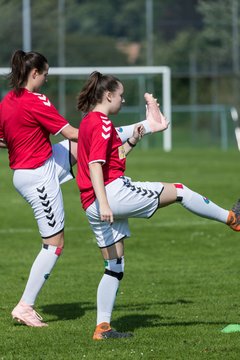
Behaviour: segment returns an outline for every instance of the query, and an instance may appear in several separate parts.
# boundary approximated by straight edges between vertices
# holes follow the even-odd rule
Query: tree
[[[21,2],[17,0],[8,1],[4,0],[0,0],[0,30],[1,28],[0,35],[0,49],[1,47],[0,56],[0,62],[1,66],[9,66],[9,60],[11,56],[14,49],[22,48],[22,37],[18,37],[21,32],[22,23],[22,19]]]
[[[233,49],[233,5],[235,0],[225,0],[209,1],[203,0],[199,2],[198,11],[202,14],[203,18],[204,27],[199,37],[199,46],[198,57],[201,63],[208,64],[210,69],[214,63],[214,67],[226,72],[232,72],[232,67],[233,61],[232,57]],[[235,45],[239,48],[239,43]],[[238,19],[237,28],[239,25],[239,21]]]

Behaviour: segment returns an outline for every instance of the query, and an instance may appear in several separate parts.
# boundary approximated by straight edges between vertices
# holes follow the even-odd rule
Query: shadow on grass
[[[229,323],[222,321],[204,321],[200,320],[196,321],[174,321],[174,318],[167,317],[165,316],[163,317],[157,314],[136,314],[134,315],[129,315],[121,317],[116,320],[112,321],[112,325],[119,331],[133,331],[139,328],[168,327],[185,327],[189,326],[210,325],[218,325],[223,326]]]
[[[173,317],[162,316],[158,314],[141,314],[141,311],[146,311],[146,309],[150,310],[152,306],[166,305],[187,304],[191,304],[191,301],[179,300],[181,299],[170,302],[157,302],[133,304],[127,304],[115,306],[115,309],[119,311],[131,311],[129,312],[137,311],[138,313],[121,316],[113,320],[111,325],[119,331],[133,331],[139,328],[168,327],[184,327],[188,326],[211,325],[218,325],[223,326],[229,323],[222,321],[194,320],[196,321],[178,321]],[[96,307],[94,303],[88,302],[80,302],[82,303],[56,304],[46,305],[41,307],[42,311],[47,314],[53,315],[58,318],[49,320],[48,322],[72,320],[81,318],[88,311],[96,311]]]
[[[56,319],[50,320],[50,322],[52,322],[62,320],[73,320],[79,318],[80,318],[84,315],[86,311],[92,311],[96,309],[96,308],[93,303],[87,302],[81,302],[77,303],[71,303],[57,304],[53,304],[41,306],[41,309],[44,313],[56,316],[58,318]]]
[[[72,320],[83,317],[87,311],[96,311],[96,304],[89,302],[79,302],[75,303],[51,304],[41,306],[41,310],[46,314],[53,315],[57,318],[49,321],[52,322],[62,320]],[[121,310],[128,311],[145,311],[157,306],[166,305],[189,304],[193,302],[182,299],[178,299],[174,301],[168,301],[145,303],[131,303],[115,305],[115,309],[121,311]]]

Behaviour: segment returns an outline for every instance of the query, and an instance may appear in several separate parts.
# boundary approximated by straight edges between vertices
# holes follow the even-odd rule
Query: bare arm
[[[77,142],[78,140],[78,129],[74,127],[69,124],[65,127],[63,129],[61,132],[61,133],[65,138],[70,140],[73,141]]]
[[[124,150],[126,155],[133,149],[139,140],[143,137],[144,133],[144,127],[142,124],[139,124],[135,125],[132,136],[123,144]]]
[[[114,219],[113,218],[113,214],[108,202],[105,189],[104,182],[102,167],[102,164],[99,162],[94,162],[96,163],[91,163],[89,166],[90,172],[90,176],[94,191],[96,196],[99,203],[100,215],[101,221],[107,221],[111,223],[113,223]]]

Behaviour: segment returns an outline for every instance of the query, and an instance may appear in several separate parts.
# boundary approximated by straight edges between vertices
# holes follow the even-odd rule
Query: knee
[[[105,265],[105,274],[116,278],[120,281],[121,280],[122,280],[124,273],[124,256],[121,257],[116,259],[106,260],[104,261]]]
[[[184,194],[184,185],[181,183],[175,183],[173,184],[176,189],[177,196],[176,201],[178,202],[182,202]]]
[[[44,244],[55,246],[59,248],[63,249],[64,245],[64,231],[62,231],[56,235],[53,236],[49,238],[44,238],[42,239]]]

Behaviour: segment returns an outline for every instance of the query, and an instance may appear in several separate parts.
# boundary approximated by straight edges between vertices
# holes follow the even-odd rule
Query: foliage
[[[20,1],[16,0],[8,1],[0,0],[0,49],[1,47],[0,56],[0,62],[1,66],[9,66],[10,62],[10,58],[14,49],[22,48],[22,40],[19,34],[21,34],[22,18],[21,5]]]
[[[212,63],[216,67],[221,67],[227,69],[231,68],[232,64],[232,57],[228,55],[232,53],[233,41],[232,26],[233,28],[232,0],[227,0],[209,1],[203,0],[199,3],[198,10],[202,15],[203,19],[204,27],[200,37],[200,42],[199,51],[197,51],[197,55],[199,62],[204,61],[206,64],[206,58],[210,58],[210,67]],[[205,52],[205,56],[201,55]],[[238,19],[238,26],[240,24]]]
[[[127,59],[124,53],[120,55],[116,45],[123,40],[127,43],[135,42],[139,43],[141,48],[146,50],[146,0],[118,0],[110,2],[106,0],[101,1],[73,0],[65,1],[63,24],[65,28],[65,38],[59,39],[59,22],[58,1],[31,1],[32,27],[32,40],[33,48],[47,54],[53,67],[58,65],[58,48],[61,41],[65,44],[66,65],[71,66],[77,64],[84,67],[85,62],[93,65],[101,63],[107,52],[113,64],[118,59],[118,64],[126,65]],[[184,0],[180,3],[172,0],[159,2],[152,0],[153,8],[154,64],[167,64],[173,67],[174,72],[186,72],[189,66],[190,58],[194,53],[199,68],[212,69],[213,65],[231,68],[231,56],[229,60],[232,44],[232,0],[220,0],[214,1],[198,0],[190,1]],[[0,38],[1,50],[0,59],[3,67],[9,63],[9,56],[15,48],[22,47],[21,33],[22,21],[21,2],[17,0],[6,1],[0,0]],[[146,54],[140,53],[135,62],[142,65],[146,62]],[[84,50],[86,60],[81,61],[81,54]],[[80,59],[79,63],[76,59]]]
[[[31,1],[32,27],[32,38],[33,48],[46,54],[53,66],[58,66],[58,50],[59,42],[64,42],[65,50],[66,65],[71,66],[75,65],[84,66],[86,62],[93,65],[102,63],[104,57],[108,59],[106,51],[112,64],[118,59],[117,63],[124,65],[128,62],[125,53],[120,54],[116,44],[120,41],[130,42],[138,42],[141,48],[146,50],[146,0],[126,0],[110,2],[106,0],[102,1],[72,0],[65,1],[64,15],[65,39],[59,39],[59,24],[58,1],[41,0],[41,2]],[[173,72],[186,72],[193,57],[197,63],[197,69],[211,70],[215,67],[231,68],[232,64],[230,55],[232,47],[232,0],[219,0],[215,1],[195,0],[190,2],[185,0],[180,3],[172,0],[159,2],[152,0],[153,10],[154,52],[154,64],[167,64],[173,68]],[[15,48],[22,47],[21,34],[22,19],[21,2],[17,0],[6,1],[0,0],[0,22],[1,26],[0,37],[1,51],[0,58],[2,65],[7,65],[9,61],[9,56]],[[142,66],[146,61],[146,55],[141,52],[135,62]],[[81,62],[83,50],[87,54]]]
[[[160,58],[160,63],[170,66],[173,72],[177,72],[179,68],[184,72],[189,72],[189,66],[191,59],[191,54],[195,44],[197,34],[192,28],[192,31],[183,31],[173,40],[172,40],[170,45],[163,44],[163,46],[156,47],[156,58]]]
[[[240,90],[239,79],[239,46],[240,36],[238,35],[240,22],[238,14],[240,10],[238,0],[185,0],[179,2],[174,0],[118,0],[113,1],[103,0],[64,0],[65,6],[61,14],[59,8],[60,0],[51,1],[45,0],[40,1],[32,0],[31,5],[32,20],[31,24],[32,36],[32,48],[46,55],[51,67],[63,64],[67,66],[127,66],[136,65],[143,66],[147,63],[149,47],[146,25],[147,15],[147,1],[152,3],[153,16],[152,29],[152,65],[166,65],[171,68],[172,82],[173,104],[201,104],[218,103],[229,104],[238,108],[238,94]],[[0,62],[1,66],[8,66],[12,52],[18,48],[22,48],[22,0],[0,0]],[[200,91],[204,84],[205,90]]]

